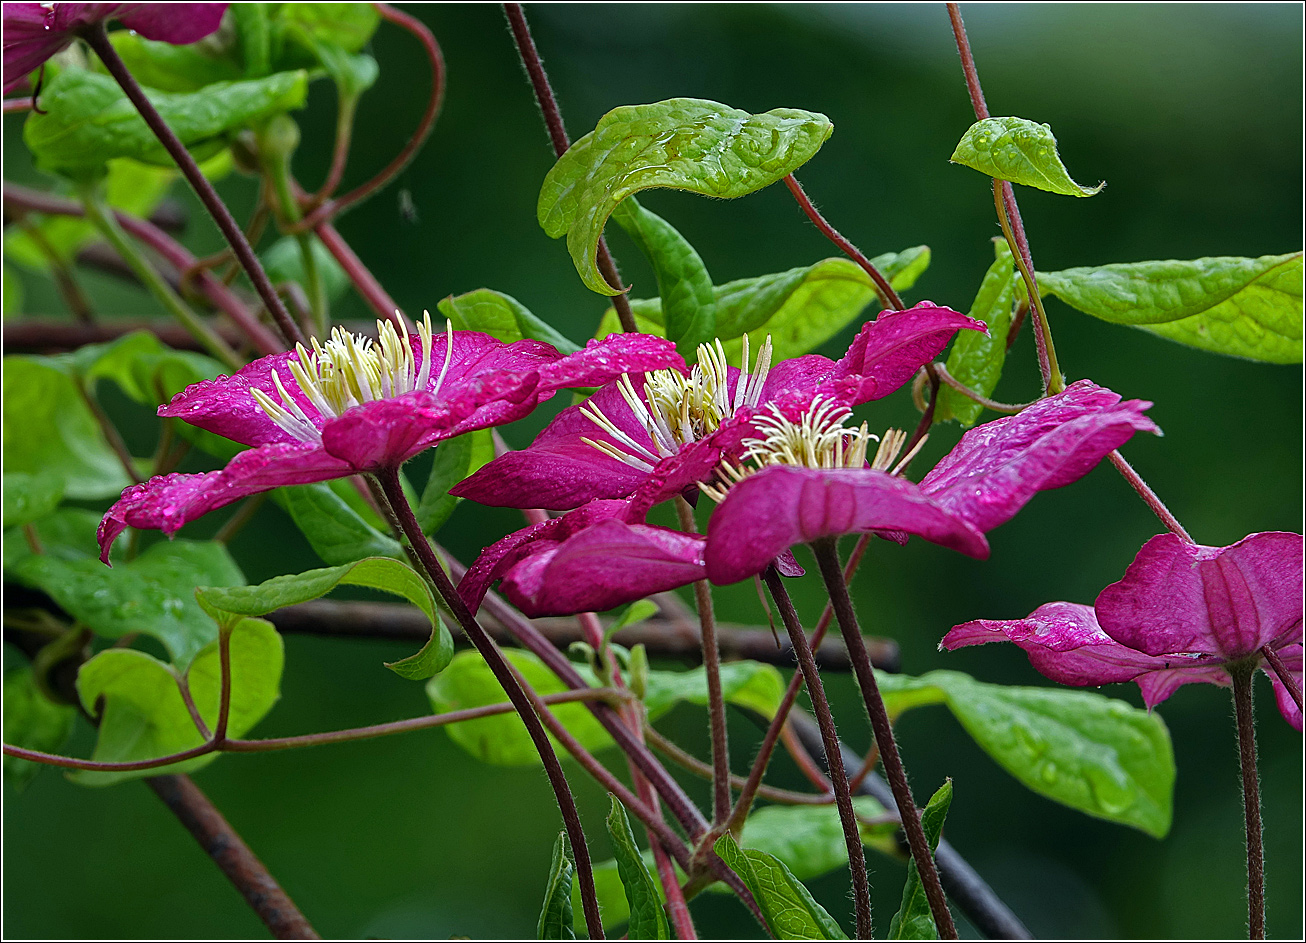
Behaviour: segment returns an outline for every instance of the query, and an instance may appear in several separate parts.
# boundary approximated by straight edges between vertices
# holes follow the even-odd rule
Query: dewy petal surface
[[[779,553],[793,545],[829,536],[876,530],[902,530],[979,558],[987,556],[988,544],[980,531],[940,509],[911,482],[874,469],[816,469],[788,466],[774,466],[762,469],[732,487],[709,521],[706,560],[708,579],[717,584],[733,583],[761,572]]]
[[[964,519],[985,533],[1010,519],[1036,492],[1062,487],[1079,479],[1138,431],[1160,431],[1142,412],[1152,404],[1136,400],[1122,402],[1117,394],[1084,380],[1015,414],[977,426],[966,433],[955,448],[920,482],[920,489],[949,513]]]
[[[987,333],[987,325],[946,307],[922,302],[902,311],[883,311],[876,320],[865,324],[854,339],[847,353],[835,364],[832,379],[858,378],[861,387],[851,405],[887,396],[909,381],[923,365],[932,361],[960,329],[972,329]]]
[[[1169,652],[1210,653],[1230,661],[1249,656],[1266,644],[1300,641],[1302,629],[1303,565],[1303,537],[1293,533],[1269,532],[1251,535],[1230,547],[1216,548],[1191,544],[1172,534],[1158,535],[1145,544],[1120,581],[1105,588],[1095,603],[1102,630],[1123,644],[1154,655]]]

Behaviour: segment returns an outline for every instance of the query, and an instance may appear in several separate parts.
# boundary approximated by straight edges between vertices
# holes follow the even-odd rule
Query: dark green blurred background
[[[1072,176],[1109,187],[1090,201],[1019,191],[1036,264],[1043,269],[1135,260],[1280,253],[1301,248],[1302,13],[1298,5],[1059,5],[965,6],[964,11],[991,111],[1051,123]],[[788,105],[827,113],[837,131],[799,177],[831,221],[871,255],[928,243],[935,261],[910,296],[966,309],[991,258],[996,225],[986,178],[946,161],[972,117],[942,4],[892,6],[558,5],[527,8],[573,137],[588,131],[610,107],[677,96],[712,98],[755,112]],[[303,752],[225,757],[195,777],[325,936],[387,937],[532,936],[558,816],[541,773],[478,766],[437,731]],[[1243,836],[1231,713],[1225,691],[1193,684],[1160,707],[1173,734],[1179,773],[1174,828],[1165,841],[1079,815],[1031,794],[990,762],[940,707],[909,714],[899,729],[918,796],[952,775],[957,789],[947,835],[1038,935],[1065,937],[1233,937],[1245,932]],[[576,339],[591,333],[605,304],[580,284],[563,248],[535,224],[535,199],[552,155],[497,5],[413,6],[435,31],[449,64],[448,99],[431,141],[398,183],[340,221],[343,234],[407,311],[483,285],[508,292]],[[1255,530],[1301,529],[1301,370],[1207,356],[1145,334],[1094,321],[1054,302],[1050,312],[1063,370],[1157,404],[1151,413],[1167,435],[1131,442],[1125,453],[1203,544],[1226,545]],[[47,770],[20,796],[5,787],[4,929],[6,937],[258,937],[265,931],[231,887],[144,785],[85,791]],[[877,541],[853,586],[868,631],[898,639],[907,673],[954,667],[990,681],[1045,684],[1013,645],[938,654],[937,641],[952,624],[976,617],[1016,618],[1055,598],[1091,603],[1159,525],[1109,467],[1072,488],[1043,495],[992,537],[992,559],[978,563],[917,540],[905,549]],[[383,669],[402,646],[289,637],[282,699],[256,735],[300,733],[414,716],[427,710],[422,688]],[[779,187],[730,203],[663,191],[640,198],[695,243],[717,282],[785,269],[835,254]],[[1271,936],[1296,937],[1302,930],[1302,748],[1261,685],[1259,692]],[[400,147],[424,105],[427,78],[419,48],[402,32],[383,26],[373,43],[383,76],[364,101],[347,183],[368,177]],[[269,505],[232,546],[251,581],[319,564],[279,512]],[[335,97],[324,83],[313,88],[295,173],[312,187],[328,163]],[[462,506],[446,529],[446,542],[463,558],[522,522],[515,513]],[[693,904],[703,936],[757,935],[758,929],[735,902],[713,897]],[[860,749],[869,741],[850,679],[826,675],[844,737]],[[1037,394],[1033,349],[1026,331],[996,396],[1011,401]],[[899,862],[871,859],[878,925],[896,910],[904,871]],[[575,782],[597,859],[607,858],[603,794],[575,770]],[[103,310],[126,315],[153,309],[143,296],[93,275],[87,280]],[[707,755],[704,714],[682,707],[661,726],[701,755]],[[718,592],[722,619],[765,624],[751,585]],[[612,246],[637,297],[656,293],[651,273],[618,231]],[[32,180],[14,116],[4,118],[6,177]],[[873,427],[916,422],[905,392],[866,411]],[[813,892],[846,923],[848,880],[838,873],[814,882]],[[24,273],[27,312],[60,312],[53,289]],[[758,734],[742,719],[731,728],[736,769],[743,769]],[[192,200],[191,245],[215,251],[219,239]],[[814,619],[822,594],[810,578],[795,590],[801,612]],[[252,206],[253,183],[230,178],[223,189],[236,208]],[[931,439],[925,458],[937,460],[958,436],[950,426]],[[542,414],[506,432],[521,447],[547,418]],[[777,784],[801,783],[785,756],[772,766]],[[400,215],[400,190],[410,193],[419,221]],[[336,314],[369,316],[352,296]],[[154,434],[148,415],[140,415],[143,444]],[[1139,704],[1134,686],[1108,691]],[[90,751],[87,730],[69,749]]]

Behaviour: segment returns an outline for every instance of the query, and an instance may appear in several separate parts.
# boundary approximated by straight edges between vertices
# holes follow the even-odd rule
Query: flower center
[[[742,365],[732,393],[730,389],[726,356],[721,340],[699,346],[697,362],[688,376],[670,368],[646,372],[642,398],[627,373],[617,383],[637,422],[648,432],[653,448],[638,443],[590,401],[581,407],[581,413],[615,439],[616,443],[602,442],[587,438],[582,440],[607,454],[642,471],[650,471],[659,460],[675,454],[681,447],[713,433],[742,407],[757,407],[771,365],[772,345],[769,335],[759,351],[751,375],[749,371],[748,337],[742,337]]]
[[[378,320],[378,341],[336,327],[324,345],[313,337],[310,350],[297,343],[295,356],[286,363],[299,390],[318,412],[322,421],[335,418],[351,407],[427,388],[431,375],[432,327],[428,311],[417,327],[421,351],[419,367],[405,324],[402,336],[391,322]],[[255,401],[278,426],[301,442],[321,444],[320,428],[305,413],[296,399],[288,392],[276,370],[271,375],[281,402],[259,389],[250,390]],[[444,363],[431,392],[438,393],[448,369],[452,351],[452,323],[448,324]]]

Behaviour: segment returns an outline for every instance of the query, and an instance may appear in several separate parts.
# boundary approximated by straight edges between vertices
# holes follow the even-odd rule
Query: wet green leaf
[[[42,104],[47,114],[31,113],[24,126],[23,138],[44,170],[81,177],[101,170],[109,158],[129,157],[149,163],[172,166],[172,160],[114,80],[106,75],[66,68],[42,91]],[[244,81],[215,83],[193,93],[174,93],[146,90],[149,98],[182,142],[195,151],[197,159],[211,156],[225,145],[225,135],[251,123],[304,105],[308,75],[300,70]]]
[[[326,563],[334,565],[349,563],[366,557],[379,556],[403,558],[403,549],[395,539],[377,529],[357,508],[353,507],[335,486],[349,487],[347,481],[283,487],[272,492],[272,500],[287,512],[315,551]]]
[[[765,852],[740,848],[730,835],[726,833],[716,842],[715,849],[722,859],[740,878],[752,893],[772,933],[780,940],[848,939],[838,924],[778,858]]]
[[[64,495],[64,482],[61,477],[51,474],[33,474],[18,472],[6,472],[3,477],[3,524],[5,528],[26,524],[44,517],[54,511]]]
[[[659,886],[642,858],[624,808],[615,796],[610,795],[611,809],[605,823],[612,841],[618,872],[629,907],[628,939],[671,939],[670,927],[663,905]]]
[[[577,939],[573,927],[572,884],[574,865],[565,831],[560,833],[555,842],[543,904],[537,926],[537,938],[542,940]]]
[[[653,267],[658,287],[666,334],[683,356],[691,357],[700,343],[708,343],[716,337],[716,301],[711,278],[700,256],[676,229],[659,216],[645,209],[631,196],[617,206],[612,217],[626,231]]]
[[[968,314],[987,323],[989,330],[988,336],[977,331],[959,331],[945,367],[950,375],[982,396],[990,397],[1001,376],[1013,314],[1013,307],[1020,277],[1015,268],[1012,254],[1004,241],[995,241],[997,258],[987,271]],[[942,421],[955,418],[966,428],[975,424],[983,409],[982,405],[944,384],[939,390],[939,397],[935,420]]]
[[[386,557],[372,557],[348,564],[277,577],[257,585],[226,588],[206,588],[195,592],[200,604],[218,623],[227,624],[242,616],[261,616],[285,607],[319,598],[341,585],[360,586],[379,590],[405,598],[425,614],[432,625],[432,636],[420,652],[386,666],[401,676],[413,680],[423,680],[444,669],[453,656],[453,639],[437,614],[435,599],[425,579],[405,563]]]
[[[53,703],[37,688],[29,665],[6,668],[3,677],[3,739],[6,744],[49,753],[58,753],[71,734],[75,711],[70,705]],[[6,755],[3,760],[4,779],[19,790],[23,789],[42,769],[42,764]]]
[[[431,472],[415,512],[424,533],[434,534],[445,524],[461,499],[448,494],[449,489],[473,473],[494,458],[494,446],[491,430],[485,429],[466,433],[440,443],[435,450]]]
[[[22,356],[4,357],[3,400],[4,471],[57,475],[63,479],[66,497],[78,499],[95,499],[116,496],[130,481],[73,380],[47,358]]]
[[[737,198],[779,181],[811,158],[834,130],[826,116],[796,109],[777,109],[755,116],[709,100],[681,98],[651,104],[620,106],[602,117],[594,131],[577,140],[552,168],[544,181],[537,208],[538,220],[551,239],[567,234],[567,246],[584,284],[600,294],[613,295],[621,292],[607,285],[595,264],[596,247],[607,219],[622,200],[644,189],[664,187],[685,190],[715,198]]]
[[[1064,195],[1083,197],[1093,196],[1101,190],[1104,182],[1092,188],[1082,187],[1071,178],[1058,154],[1056,141],[1049,126],[1018,117],[992,117],[976,122],[966,131],[951,157],[951,161],[977,170],[992,177]]]
[[[92,760],[123,762],[155,758],[199,746],[204,742],[181,697],[177,670],[138,650],[111,647],[84,664],[78,673],[77,686],[84,708],[95,715],[104,699],[98,738]],[[284,659],[282,639],[266,620],[249,618],[236,621],[230,636],[231,696],[228,732],[231,737],[241,737],[266,715],[278,698]],[[211,730],[216,723],[220,698],[220,669],[217,638],[199,653],[184,676],[197,709]],[[195,771],[213,761],[218,754],[210,754],[160,768],[126,772],[80,771],[69,774],[72,780],[86,786],[102,786],[147,776]]]
[[[1037,274],[1040,290],[1055,296],[1075,308],[1103,320],[1138,327],[1186,345],[1216,353],[1275,363],[1301,363],[1303,354],[1303,256],[1302,252],[1253,258],[1216,257],[1185,261],[1157,261],[1076,268]]]
[[[914,858],[908,858],[907,876],[900,908],[891,921],[888,934],[888,939],[936,940],[939,935]],[[952,783],[949,778],[935,793],[921,812],[921,822],[931,853],[936,851],[952,798]]]
[[[582,349],[531,312],[513,297],[491,289],[482,288],[457,296],[450,296],[438,302],[437,307],[440,313],[452,322],[456,330],[481,331],[507,344],[526,338],[548,343],[566,355]]]

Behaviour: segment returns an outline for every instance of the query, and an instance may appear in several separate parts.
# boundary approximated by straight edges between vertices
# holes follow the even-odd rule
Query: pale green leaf
[[[438,311],[452,322],[456,330],[480,331],[506,343],[511,343],[525,338],[546,342],[567,355],[582,349],[531,312],[513,297],[495,290],[482,288],[457,296],[450,296],[438,302]]]
[[[1034,187],[1058,194],[1080,197],[1093,196],[1101,190],[1104,182],[1092,188],[1082,187],[1072,179],[1059,157],[1056,141],[1049,126],[1018,117],[992,117],[976,122],[966,131],[951,157],[951,161],[972,168],[997,179]]]
[[[167,92],[194,92],[214,83],[239,80],[243,77],[241,68],[230,58],[217,55],[214,47],[206,42],[181,45],[147,39],[130,30],[115,30],[109,34],[110,41],[136,80],[145,87]],[[97,60],[94,65],[97,71],[108,73]]]

